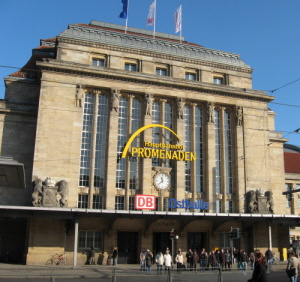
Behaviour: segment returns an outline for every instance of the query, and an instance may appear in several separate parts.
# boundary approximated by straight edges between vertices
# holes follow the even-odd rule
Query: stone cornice
[[[235,64],[230,64],[231,59],[233,61],[238,60],[237,58],[226,56],[221,55],[226,52],[219,51],[215,51],[216,53],[211,53],[207,51],[212,49],[206,49],[202,47],[204,50],[201,52],[206,54],[202,57],[204,58],[207,57],[207,60],[203,59],[199,59],[195,56],[190,56],[183,54],[176,54],[159,52],[155,52],[155,50],[147,49],[137,49],[132,46],[123,46],[110,44],[106,42],[103,43],[84,40],[82,39],[70,38],[59,36],[57,41],[59,42],[90,47],[94,47],[113,51],[117,51],[146,56],[169,60],[182,62],[199,65],[212,67],[222,69],[226,69],[241,72],[248,73],[252,73],[253,70],[248,66],[246,64],[242,66]],[[212,61],[211,57],[218,57],[218,56],[222,58],[226,57],[226,60],[221,61],[216,59]],[[192,49],[197,47],[191,46]]]
[[[119,70],[107,68],[96,68],[96,67],[73,63],[69,64],[63,61],[52,60],[48,60],[43,62],[37,62],[37,66],[43,70],[66,73],[77,75],[103,78],[113,80],[126,81],[138,84],[153,85],[161,87],[184,90],[232,97],[236,98],[260,101],[268,103],[274,99],[274,97],[265,95],[266,92],[248,89],[243,89],[232,87],[207,83],[190,81],[183,79],[177,79],[170,77],[163,77],[136,72],[128,72],[123,70]]]

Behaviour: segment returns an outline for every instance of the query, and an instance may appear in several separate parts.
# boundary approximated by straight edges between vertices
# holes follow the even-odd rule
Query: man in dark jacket
[[[191,249],[190,248],[186,254],[187,262],[187,270],[192,270],[193,260],[193,253]]]

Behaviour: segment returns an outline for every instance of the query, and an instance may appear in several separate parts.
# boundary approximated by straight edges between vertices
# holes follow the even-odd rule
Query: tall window
[[[99,94],[86,93],[85,98],[83,116],[82,141],[81,148],[79,186],[84,187],[90,187],[90,172],[91,161],[95,164],[94,165],[94,187],[99,188],[105,188],[106,157],[107,148],[107,144],[108,116],[108,100],[107,95]],[[96,136],[95,141],[95,159],[91,160],[92,148],[93,136],[97,135]],[[95,104],[95,95],[99,95],[98,105]],[[93,132],[93,127],[95,121],[97,123],[96,132]],[[94,119],[94,115],[96,107],[98,112],[97,117]]]
[[[219,236],[220,236],[219,239],[219,247],[224,249],[226,248],[230,248],[230,240],[229,233],[220,233]]]
[[[215,205],[216,203],[216,213],[221,213],[222,211],[222,209],[221,200],[216,200]]]
[[[102,209],[103,207],[103,200],[101,195],[93,195],[93,209]]]
[[[199,193],[204,192],[204,183],[203,179],[204,179],[203,158],[203,122],[202,111],[200,107],[199,106],[195,108],[195,141],[196,161],[195,166],[196,176],[196,184],[195,182],[196,188],[196,192]]]
[[[129,157],[129,166],[127,166],[127,162],[125,158],[121,158],[122,152],[130,134],[132,134],[142,126],[141,121],[141,102],[135,98],[131,99],[130,97],[127,100],[125,97],[121,97],[119,101],[119,105],[118,112],[119,110],[118,125],[118,155],[116,171],[116,188],[126,189],[128,185],[130,189],[138,189],[139,177],[140,159],[136,157]],[[140,147],[140,135],[133,140],[132,145],[134,147]],[[129,170],[129,178],[127,181],[127,173]],[[132,102],[130,104],[130,99]]]
[[[226,208],[225,206],[226,210],[225,212],[228,213],[232,213],[233,211],[232,201],[230,200],[226,200]]]
[[[125,208],[125,197],[123,196],[116,196],[115,199],[115,210],[124,210]]]
[[[192,123],[191,114],[191,110],[189,106],[185,105],[184,108],[184,114],[185,134],[185,150],[189,152],[191,151],[191,125],[192,127],[191,121]],[[186,161],[185,164],[185,191],[191,192],[192,191],[191,182],[191,163],[190,161]]]
[[[174,129],[173,120],[173,106],[171,103],[167,102],[165,104],[164,114],[164,118],[163,125],[173,130]],[[173,135],[169,130],[163,129],[162,142],[162,143],[167,144],[172,144],[173,142]],[[168,159],[165,159],[162,164],[162,166],[168,167],[172,167],[172,161]],[[170,149],[165,149],[168,150]]]
[[[225,110],[224,115],[224,132],[225,158],[225,167],[226,177],[225,181],[226,191],[227,194],[232,194],[233,192],[233,187],[232,166],[232,142],[231,121],[231,116],[228,110]]]
[[[88,208],[88,194],[79,194],[78,197],[78,208]]]
[[[119,101],[119,105],[118,112],[119,110],[118,127],[118,135],[117,156],[118,156],[116,172],[116,188],[120,188],[125,189],[126,187],[126,160],[125,158],[121,158],[123,148],[127,141],[128,137],[128,100],[123,97],[121,97]]]
[[[215,158],[216,162],[215,169],[215,185],[216,193],[221,193],[221,143],[220,124],[220,115],[219,111],[215,109],[214,111],[214,115],[215,133],[215,151],[216,153]]]

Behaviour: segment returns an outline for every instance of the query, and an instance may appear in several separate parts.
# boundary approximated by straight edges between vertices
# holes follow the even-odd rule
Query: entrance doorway
[[[172,241],[170,238],[170,232],[154,232],[153,235],[153,253],[154,257],[160,251],[164,254],[166,250],[167,246],[169,248],[171,253],[172,253]]]
[[[118,248],[118,263],[121,264],[133,264],[137,263],[137,249],[138,233],[136,232],[118,232],[117,242]]]
[[[197,254],[198,253],[204,248],[207,250],[208,250],[207,245],[207,233],[201,232],[202,233],[193,232],[189,232],[188,235],[188,249],[197,250]]]

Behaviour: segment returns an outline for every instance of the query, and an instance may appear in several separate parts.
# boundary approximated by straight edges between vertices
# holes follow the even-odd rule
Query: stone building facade
[[[155,253],[166,248],[196,249],[205,248],[209,250],[219,247],[228,248],[232,246],[248,250],[271,248],[278,256],[282,249],[289,246],[289,227],[298,224],[282,194],[285,184],[283,145],[287,140],[275,131],[274,120],[275,113],[269,109],[267,104],[275,98],[262,91],[252,89],[252,69],[236,54],[211,49],[186,41],[180,42],[180,37],[157,32],[155,39],[148,30],[130,28],[124,33],[124,26],[93,21],[89,24],[72,24],[55,38],[41,40],[41,45],[33,50],[32,56],[24,68],[5,78],[6,94],[1,104],[1,155],[11,157],[24,165],[26,189],[7,184],[0,186],[1,220],[6,227],[0,234],[7,242],[5,248],[9,248],[13,259],[31,264],[44,264],[50,254],[64,253],[68,264],[84,263],[86,259],[84,252],[92,246],[96,249],[99,263],[104,263],[114,247],[119,247],[119,263],[136,263],[142,247],[150,249]],[[155,209],[136,209],[136,195],[155,195]],[[230,230],[243,229],[243,236],[234,237],[231,245]],[[12,247],[12,240],[18,242],[19,252]],[[170,240],[170,230],[175,232],[175,239]],[[8,230],[14,230],[14,236],[6,236]],[[2,180],[6,172],[3,168]],[[2,244],[1,252],[6,252]]]

